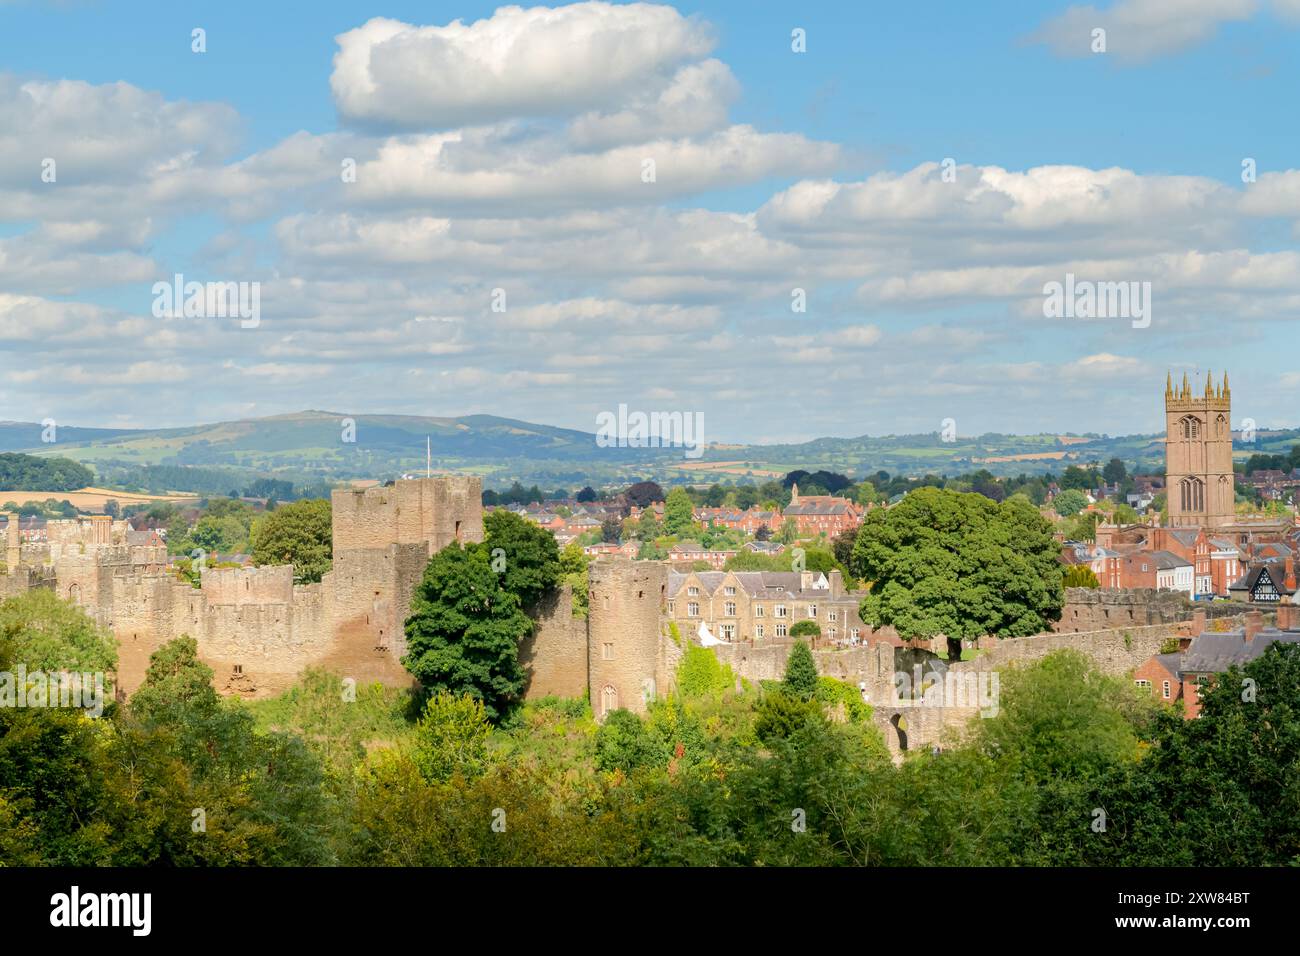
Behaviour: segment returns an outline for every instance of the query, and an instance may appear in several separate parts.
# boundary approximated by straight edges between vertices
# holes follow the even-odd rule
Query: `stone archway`
[[[897,747],[900,752],[906,752],[908,749],[908,738],[906,728],[906,721],[904,717],[901,713],[895,713],[890,717],[889,722],[895,731]]]

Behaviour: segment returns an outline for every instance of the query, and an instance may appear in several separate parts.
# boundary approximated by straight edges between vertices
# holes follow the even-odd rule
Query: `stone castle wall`
[[[1152,589],[1067,588],[1061,620],[1053,628],[1059,632],[1093,631],[1130,625],[1141,626],[1169,623],[1189,619],[1194,611],[1205,611],[1209,618],[1237,615],[1242,609],[1227,602],[1192,602],[1181,592]]]
[[[528,609],[535,623],[534,632],[520,646],[520,660],[528,674],[527,699],[534,699],[549,696],[572,698],[586,697],[588,693],[588,622],[586,618],[575,617],[572,612],[572,590],[567,584],[546,598],[540,606]]]

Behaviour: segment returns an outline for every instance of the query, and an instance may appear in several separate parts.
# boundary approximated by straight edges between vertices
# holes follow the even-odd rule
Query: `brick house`
[[[784,518],[794,518],[801,537],[812,537],[824,532],[828,538],[833,538],[845,530],[858,527],[863,519],[863,509],[849,499],[833,496],[800,496],[796,483],[792,488],[791,504],[784,509]]]

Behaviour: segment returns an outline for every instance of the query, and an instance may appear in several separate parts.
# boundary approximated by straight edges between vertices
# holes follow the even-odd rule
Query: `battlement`
[[[394,544],[421,544],[429,555],[454,541],[482,541],[481,481],[478,477],[440,476],[396,481],[392,485],[362,489],[335,489],[332,494],[332,522],[333,550],[336,556],[344,551],[385,549]]]
[[[201,590],[209,606],[230,605],[291,604],[293,599],[293,569],[291,564],[259,567],[204,569],[201,574]]]

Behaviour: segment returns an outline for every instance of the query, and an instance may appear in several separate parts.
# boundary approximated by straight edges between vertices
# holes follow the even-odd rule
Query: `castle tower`
[[[1234,521],[1234,481],[1232,456],[1231,402],[1227,374],[1217,389],[1208,373],[1203,394],[1196,394],[1185,373],[1181,387],[1175,389],[1171,376],[1166,379],[1166,486],[1170,526],[1218,528]]]
[[[602,721],[609,712],[620,708],[643,714],[659,691],[657,687],[660,634],[666,602],[667,565],[656,561],[635,561],[620,557],[598,559],[589,566],[588,658],[590,699],[595,717]]]

